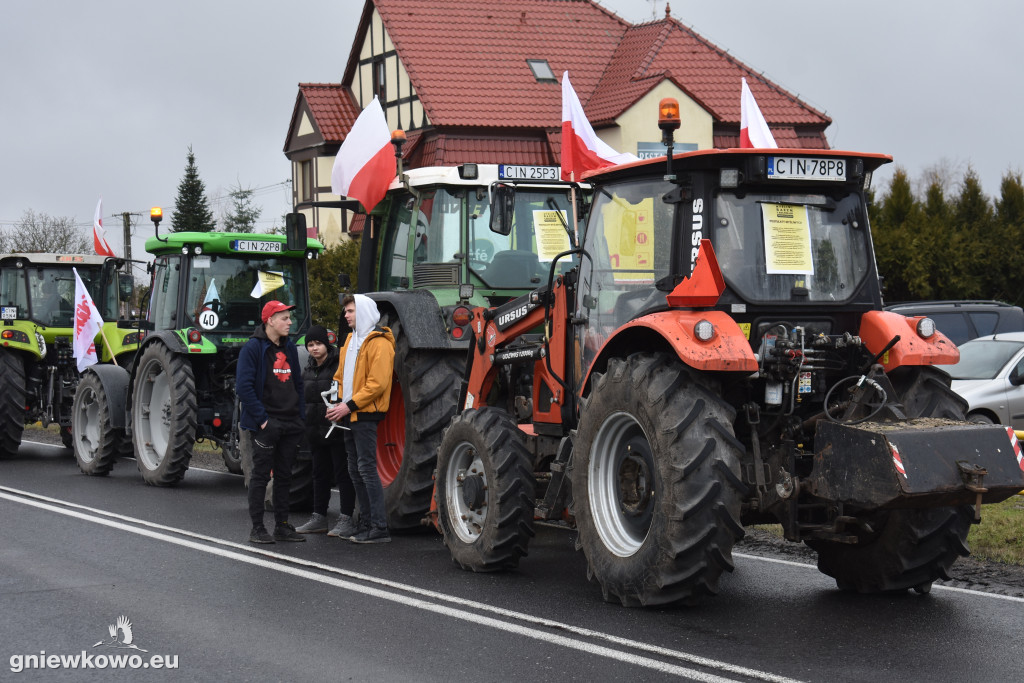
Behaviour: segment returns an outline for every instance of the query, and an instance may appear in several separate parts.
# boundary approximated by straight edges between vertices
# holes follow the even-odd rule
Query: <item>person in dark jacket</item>
[[[343,431],[340,427],[331,428],[331,422],[326,419],[326,406],[321,393],[337,387],[333,376],[338,367],[339,355],[337,348],[330,342],[327,329],[315,324],[305,334],[305,345],[310,357],[303,374],[306,409],[306,435],[312,455],[313,473],[313,513],[308,522],[296,528],[297,533],[328,533],[328,536],[346,538],[354,534],[357,530],[352,518],[355,500],[355,493],[348,470]],[[332,485],[336,485],[340,495],[340,517],[335,527],[328,532],[327,510],[329,505]]]
[[[262,310],[262,322],[239,352],[236,375],[236,393],[241,405],[239,427],[246,432],[241,438],[251,438],[253,458],[248,494],[248,504],[252,525],[249,542],[263,544],[278,541],[306,541],[288,522],[291,471],[304,431],[305,404],[303,383],[296,345],[288,337],[292,322],[290,311],[295,308],[278,301],[269,301]],[[265,494],[272,470],[274,478],[273,502],[275,523],[273,537],[268,533],[264,525]]]

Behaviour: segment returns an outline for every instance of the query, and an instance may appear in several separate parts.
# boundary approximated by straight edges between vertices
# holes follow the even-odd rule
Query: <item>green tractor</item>
[[[437,450],[443,431],[457,412],[460,385],[471,337],[468,327],[474,306],[497,307],[534,289],[547,279],[552,259],[575,245],[577,232],[572,223],[582,227],[589,192],[561,180],[558,167],[467,164],[455,167],[423,167],[402,171],[370,218],[374,227],[363,231],[360,257],[358,290],[378,302],[382,325],[390,327],[396,338],[395,374],[389,413],[378,430],[378,469],[385,491],[389,529],[408,530],[419,527],[429,508]],[[491,223],[504,225],[503,234],[490,230]]]
[[[130,364],[138,343],[139,332],[117,328],[119,304],[130,300],[133,284],[124,260],[93,255],[71,255],[48,253],[13,253],[0,258],[0,455],[15,455],[19,447],[25,425],[41,422],[43,427],[58,423],[64,445],[70,448],[72,440],[72,401],[80,379],[72,349],[76,269],[105,322],[101,333],[94,340],[99,361],[105,364]]]
[[[184,478],[197,440],[209,440],[220,447],[228,470],[241,474],[246,438],[240,438],[235,383],[236,362],[241,348],[259,324],[263,305],[274,298],[296,306],[294,317],[298,334],[311,326],[306,261],[318,257],[324,245],[306,237],[304,221],[289,219],[288,236],[262,234],[178,232],[162,238],[158,233],[146,241],[146,251],[155,257],[151,267],[151,287],[145,319],[138,323],[143,335],[135,361],[131,367],[94,366],[85,371],[73,410],[75,454],[81,471],[90,475],[106,475],[128,439],[146,484],[170,487]],[[158,229],[159,218],[152,214]]]

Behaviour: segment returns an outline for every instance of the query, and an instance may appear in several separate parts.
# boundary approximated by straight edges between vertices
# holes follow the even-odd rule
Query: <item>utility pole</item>
[[[129,212],[122,212],[123,224],[123,229],[124,251],[125,258],[130,261],[132,257],[131,250],[131,216],[133,215],[138,216],[142,214],[133,214]]]

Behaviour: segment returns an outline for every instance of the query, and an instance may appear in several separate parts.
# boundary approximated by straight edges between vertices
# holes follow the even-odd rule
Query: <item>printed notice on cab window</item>
[[[813,274],[813,263],[811,249],[810,229],[806,207],[801,205],[762,203],[764,238],[766,257],[766,271],[768,275],[781,274]]]
[[[551,262],[557,254],[570,249],[570,244],[568,234],[565,226],[569,225],[566,210],[533,210],[533,216],[538,255],[540,262]]]

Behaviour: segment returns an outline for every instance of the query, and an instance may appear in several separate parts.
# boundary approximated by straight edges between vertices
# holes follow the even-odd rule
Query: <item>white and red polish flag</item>
[[[75,281],[75,299],[73,325],[73,357],[76,358],[78,371],[82,372],[87,367],[98,362],[94,339],[102,330],[103,320],[90,295],[79,275],[74,267]]]
[[[93,232],[95,253],[102,256],[114,257],[115,255],[112,249],[105,238],[105,231],[102,225],[102,198],[99,199],[94,215]]]
[[[745,78],[742,77],[740,148],[777,148],[778,146],[749,88]]]
[[[367,212],[371,211],[384,196],[396,174],[396,161],[390,133],[382,107],[376,96],[357,118],[338,152],[332,169],[331,180],[332,193],[360,201]]]
[[[568,71],[564,71],[562,81],[562,130],[561,153],[561,176],[563,180],[578,180],[583,172],[614,165],[639,160],[636,156],[629,153],[618,153],[597,136],[584,113],[579,99],[569,80]]]

